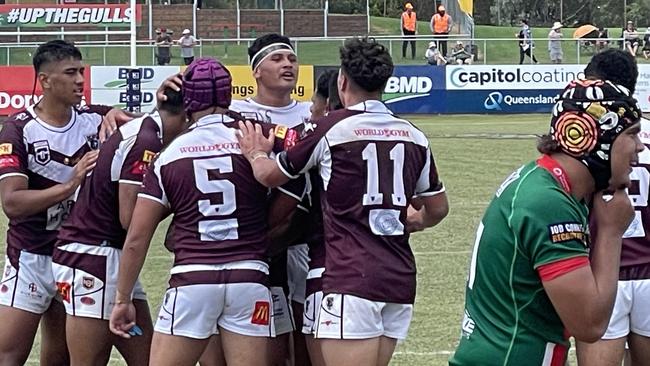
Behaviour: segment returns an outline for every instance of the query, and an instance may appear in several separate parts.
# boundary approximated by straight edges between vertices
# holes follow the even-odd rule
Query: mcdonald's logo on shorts
[[[255,303],[254,311],[251,320],[251,324],[264,325],[269,325],[270,313],[270,307],[269,302],[265,301],[259,301]]]

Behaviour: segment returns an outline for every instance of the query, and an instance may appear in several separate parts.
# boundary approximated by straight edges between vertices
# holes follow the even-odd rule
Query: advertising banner
[[[396,66],[393,72],[393,76],[389,79],[383,92],[382,99],[391,110],[395,113],[444,113],[445,109],[445,66],[434,66],[424,65],[422,66]]]
[[[550,90],[546,89],[532,90],[474,90],[458,91],[456,90],[448,91],[446,97],[446,108],[445,113],[478,113],[482,114],[525,113],[549,113],[559,97],[561,90]]]
[[[92,102],[95,104],[102,104],[109,105],[121,108],[125,108],[129,99],[129,94],[127,90],[127,80],[129,67],[121,66],[95,66],[90,68],[91,74]],[[151,67],[140,67],[141,75],[140,83],[141,95],[141,110],[144,112],[150,112],[155,106],[155,92],[165,79],[172,75],[180,72],[181,68],[178,66],[153,66]]]
[[[131,20],[131,11],[128,4],[64,4],[60,5],[54,4],[10,4],[0,6],[0,27],[40,27],[55,26],[60,27],[87,26],[110,27],[129,27]],[[136,4],[136,22],[140,26],[142,14],[142,4]]]
[[[27,107],[36,103],[42,96],[42,91],[39,83],[36,82],[36,88],[34,93],[32,94],[35,84],[35,74],[32,66],[0,66],[0,75],[3,75],[0,79],[0,115],[11,115]],[[89,68],[86,68],[85,74],[86,84],[84,90],[85,100],[88,101],[90,96],[90,89],[88,81],[90,74]]]
[[[639,71],[639,75],[637,81],[634,97],[637,99],[641,108],[645,112],[650,112],[650,65],[642,64],[638,64]]]
[[[584,76],[584,65],[466,65],[462,66],[447,66],[446,71],[446,84],[447,90],[498,90],[502,89],[513,90],[519,89],[524,90],[552,89],[559,90],[563,89],[570,81]]]
[[[234,66],[226,66],[232,75],[233,81],[232,95],[233,99],[244,99],[255,95],[257,86],[250,66],[240,65]],[[296,86],[292,93],[292,98],[301,101],[310,101],[314,90],[314,67],[311,65],[300,65],[299,70],[298,81]]]

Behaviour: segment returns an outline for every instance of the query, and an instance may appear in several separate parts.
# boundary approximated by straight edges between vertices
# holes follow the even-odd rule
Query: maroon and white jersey
[[[408,121],[395,117],[380,101],[370,100],[343,110],[335,111],[316,122],[315,130],[292,149],[277,156],[278,165],[287,176],[295,177],[317,165],[324,189],[321,193],[326,250],[325,272],[323,276],[323,293],[352,294],[369,300],[396,303],[413,303],[415,298],[416,274],[414,257],[408,243],[409,236],[405,229],[405,221],[410,200],[414,197],[435,195],[445,191],[438,175],[426,136]]]
[[[22,176],[28,178],[28,190],[42,190],[67,181],[73,176],[74,167],[84,154],[99,147],[98,132],[103,117],[111,107],[97,106],[87,106],[74,109],[69,122],[64,127],[54,127],[41,120],[36,114],[32,106],[13,116],[5,122],[0,135],[0,179],[13,176]],[[51,255],[60,224],[66,219],[74,203],[74,195],[37,214],[25,218],[9,220],[9,229],[7,235],[8,249],[23,250],[33,253]]]
[[[158,113],[151,115],[146,115],[123,125],[102,145],[96,165],[91,175],[86,178],[80,189],[76,203],[69,217],[62,226],[59,232],[57,245],[63,245],[73,242],[82,243],[88,245],[101,245],[122,249],[126,234],[120,222],[119,193],[119,184],[129,184],[141,186],[144,174],[149,164],[162,147],[162,122]]]
[[[642,119],[640,137],[646,148],[639,155],[639,162],[638,166],[633,167],[633,171],[630,176],[632,184],[628,191],[629,196],[635,209],[635,218],[624,234],[623,244],[621,253],[620,274],[619,278],[622,280],[631,280],[650,279],[650,208],[648,205],[648,201],[650,189],[650,120]]]
[[[290,128],[293,128],[306,121],[311,117],[310,107],[312,102],[300,102],[293,99],[289,105],[282,107],[273,107],[260,104],[256,102],[251,98],[247,98],[243,100],[233,100],[229,108],[234,111],[242,113],[249,112],[257,113],[262,118],[263,122],[284,125]]]
[[[268,190],[255,180],[250,164],[241,153],[236,134],[236,125],[228,116],[210,114],[191,126],[189,131],[176,138],[157,158],[146,174],[139,197],[153,200],[170,209],[173,215],[173,249],[175,256],[174,265],[199,264],[222,264],[235,261],[250,260],[267,261],[266,252],[269,244],[266,208]]]

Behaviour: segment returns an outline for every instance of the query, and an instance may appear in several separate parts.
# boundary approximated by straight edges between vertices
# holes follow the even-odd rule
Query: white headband
[[[273,43],[266,46],[259,50],[251,59],[251,65],[254,72],[258,66],[268,57],[273,54],[282,51],[289,51],[290,53],[295,55],[293,48],[289,45],[285,43]]]

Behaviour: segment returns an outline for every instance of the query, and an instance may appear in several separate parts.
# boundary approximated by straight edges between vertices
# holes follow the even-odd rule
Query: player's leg
[[[142,335],[135,336],[130,339],[126,339],[114,336],[114,344],[129,366],[136,366],[140,365],[145,366],[149,364],[149,357],[153,334],[153,327],[148,302],[143,299],[138,299],[134,293],[134,298],[133,302],[136,309],[136,323],[142,331]]]
[[[181,336],[172,335],[155,332],[153,336],[152,344],[151,348],[150,365],[163,366],[194,366],[198,362],[201,355],[209,342],[209,338],[203,339],[198,339]]]
[[[307,244],[301,244],[289,247],[287,251],[287,275],[289,290],[289,296],[292,313],[292,317],[294,324],[294,331],[292,334],[292,346],[293,364],[308,366],[310,362],[304,336],[302,332],[303,326],[303,315],[306,292],[306,283],[309,270],[309,249]]]
[[[628,337],[628,342],[630,349],[629,351],[631,360],[631,365],[636,366],[650,366],[650,337],[640,335],[634,333],[630,333]]]
[[[0,323],[2,327],[0,334],[0,365],[23,365],[29,356],[42,314],[48,309],[56,291],[51,272],[51,257],[18,251],[7,248],[7,253],[2,281],[0,285]]]
[[[24,365],[28,358],[31,350],[41,316],[42,315],[3,305],[0,305],[0,324],[2,324],[2,332],[0,332],[0,365],[16,366],[20,365]]]
[[[217,334],[210,337],[209,342],[203,353],[200,358],[199,363],[200,366],[225,366],[226,364],[225,358],[224,354],[220,335]]]
[[[314,338],[315,328],[315,323],[318,310],[322,301],[322,291],[316,291],[312,293],[313,289],[307,289],[308,294],[305,300],[303,315],[303,325],[302,330],[305,340],[311,363],[314,366],[323,366],[325,365],[319,341]],[[320,278],[308,279],[308,288],[315,285],[317,289],[320,288]],[[318,281],[318,285],[314,284]]]
[[[94,318],[68,315],[65,326],[67,339],[69,345],[70,357],[70,366],[97,365],[104,365],[108,363],[112,347],[113,336],[108,328],[108,322],[104,320]]]
[[[224,351],[224,355],[228,366],[265,366],[269,365],[269,338],[265,337],[247,336],[239,334],[220,328],[220,334]]]
[[[617,294],[614,307],[606,333],[600,341],[593,343],[576,342],[577,357],[579,366],[620,366],[624,358],[626,338],[630,330],[630,313],[632,306],[633,292],[632,281],[618,281]]]
[[[293,365],[301,365],[310,366],[310,360],[306,342],[305,336],[302,332],[303,326],[303,318],[304,304],[295,301],[291,301],[293,316],[295,321],[296,329],[292,334],[293,346]]]
[[[380,337],[365,339],[320,339],[321,348],[326,365],[331,366],[335,365],[340,366],[374,366],[378,365],[378,360],[380,345]]]
[[[379,345],[378,356],[376,365],[381,366],[388,365],[391,360],[397,343],[397,339],[384,336],[379,337]]]

